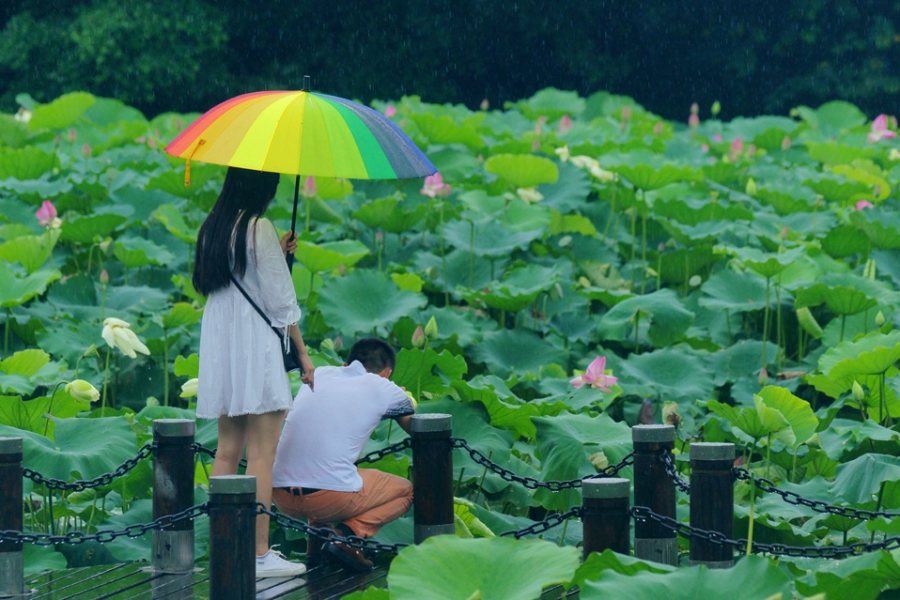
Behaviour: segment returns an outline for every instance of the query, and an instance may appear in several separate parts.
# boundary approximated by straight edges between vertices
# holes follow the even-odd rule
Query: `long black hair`
[[[233,259],[234,273],[242,278],[246,270],[247,259],[246,242],[248,225],[251,218],[262,216],[275,194],[279,180],[279,174],[229,167],[227,172],[222,190],[214,207],[199,230],[195,262],[192,280],[194,288],[204,296],[229,286],[231,272],[229,258]]]

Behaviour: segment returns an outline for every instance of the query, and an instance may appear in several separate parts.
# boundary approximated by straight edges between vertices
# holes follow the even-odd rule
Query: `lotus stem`
[[[754,524],[755,492],[755,479],[751,477],[750,484],[750,503],[749,514],[748,537],[746,556],[750,555],[752,551],[752,547]],[[755,448],[760,438],[754,438],[753,448]],[[749,468],[749,458],[747,464]],[[750,455],[752,458],[752,449]]]
[[[56,384],[53,391],[51,395],[50,401],[47,412],[45,426],[43,434],[46,438],[47,434],[50,420],[52,413],[52,406],[59,387],[64,384],[69,383],[66,381],[61,381]]]
[[[616,212],[616,196],[617,186],[613,184],[610,190],[611,195],[610,206],[611,206],[610,211],[609,217],[605,226],[602,239],[604,243],[606,241],[609,230],[614,218],[617,220],[618,216]]]
[[[880,485],[875,511],[873,512],[877,512],[881,510],[883,497],[886,481],[882,481]],[[874,543],[875,531],[873,530],[870,537],[870,543]],[[846,545],[846,542],[843,543]]]
[[[11,314],[11,310],[8,306],[5,310],[6,316],[4,327],[4,343],[3,356],[4,358],[8,357],[9,351],[10,329]]]
[[[168,369],[169,365],[168,356],[168,350],[169,346],[168,337],[168,329],[164,327],[164,358],[163,362],[164,380],[164,406],[169,407],[169,373]]]
[[[656,291],[659,291],[661,288],[661,283],[662,261],[662,257],[663,253],[659,252],[658,256],[657,267],[656,288]]]
[[[781,274],[779,274],[776,284],[776,335],[777,357],[779,366],[779,370],[783,370],[784,364],[784,353],[782,350],[782,346],[784,338],[782,328],[782,317],[781,294]]]
[[[791,484],[795,482],[796,474],[796,470],[797,456],[799,449],[799,445],[793,455],[792,460],[792,464],[790,480]]]
[[[767,480],[770,476],[770,469],[771,443],[772,435],[770,432],[767,437],[766,467],[765,474]]]
[[[558,546],[562,548],[565,538],[569,521],[569,519],[566,519],[563,523],[563,527],[561,533]]]
[[[841,315],[841,323],[840,336],[840,340],[838,341],[842,342],[844,339],[846,315]]]
[[[485,465],[485,468],[480,479],[478,488],[475,499],[473,504],[477,504],[481,494],[484,482],[488,468]],[[492,457],[492,451],[490,451],[488,457],[488,461],[490,461]]]
[[[632,208],[631,223],[631,258],[630,263],[632,270],[632,283],[631,288],[633,291],[636,287],[636,271],[635,267],[636,257],[636,246],[637,240],[636,235],[637,213],[638,212],[637,205],[637,201]]]
[[[634,330],[635,334],[635,351],[634,349],[635,354],[639,354],[639,325],[641,313],[640,314],[640,309],[636,310],[634,318],[635,324]]]
[[[767,364],[767,345],[769,333],[768,322],[769,324],[770,302],[770,291],[771,277],[766,277],[766,297],[764,311],[764,316],[762,346],[762,362],[761,369],[765,369]]]
[[[305,230],[307,233],[310,229],[311,217],[311,198],[305,195],[304,200],[306,210],[305,221]]]
[[[647,257],[646,253],[647,249],[646,214],[642,214],[641,218],[642,226],[642,260],[641,283],[641,295],[645,293],[647,269]]]
[[[886,401],[885,395],[886,391],[885,378],[886,372],[882,372],[879,378],[880,400],[882,415],[882,426],[886,423],[888,428],[893,424],[889,413],[889,408]]]
[[[107,402],[108,387],[109,373],[109,367],[111,351],[111,347],[107,345],[107,350],[105,364],[103,389],[101,409],[101,417],[105,417],[105,410]]]
[[[725,312],[726,320],[726,324],[728,339],[728,343],[730,347],[733,342],[733,337],[731,328],[730,315],[730,311],[726,307]]]
[[[459,492],[461,485],[461,484],[465,470],[465,466],[460,469],[460,473],[456,483],[454,494],[455,497],[459,497]]]
[[[445,306],[449,306],[448,277],[446,263],[446,255],[444,241],[444,203],[441,201],[439,210],[440,220],[440,243],[442,267],[442,274],[444,282],[444,292]],[[492,276],[493,274],[493,262],[492,264]]]
[[[470,250],[469,265],[470,269],[469,280],[469,288],[472,289],[474,288],[474,238],[475,234],[474,229],[474,220],[469,224],[471,225],[470,234]]]

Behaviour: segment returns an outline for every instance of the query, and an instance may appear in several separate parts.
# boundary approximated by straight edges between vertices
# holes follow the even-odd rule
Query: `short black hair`
[[[350,364],[355,361],[359,361],[368,373],[378,373],[387,368],[394,369],[396,364],[396,354],[393,348],[382,339],[374,338],[365,338],[355,342],[349,352],[347,362]]]

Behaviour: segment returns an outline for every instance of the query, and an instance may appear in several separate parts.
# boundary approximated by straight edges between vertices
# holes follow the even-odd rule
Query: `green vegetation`
[[[631,426],[639,422],[678,422],[678,453],[697,440],[734,442],[746,468],[806,497],[868,509],[899,509],[900,334],[893,327],[900,300],[900,220],[895,191],[900,179],[895,123],[885,116],[872,122],[845,101],[795,109],[793,116],[670,124],[626,97],[601,92],[586,98],[548,88],[499,112],[431,105],[409,96],[391,106],[392,119],[425,150],[443,177],[425,182],[316,182],[317,194],[302,205],[300,250],[292,277],[305,315],[301,323],[317,364],[338,364],[355,336],[385,335],[400,348],[395,378],[418,398],[421,411],[453,414],[455,432],[503,467],[544,480],[570,480],[619,461],[631,451]],[[0,386],[0,434],[25,437],[25,465],[56,478],[94,478],[137,453],[157,417],[191,417],[202,303],[189,278],[197,229],[218,195],[223,168],[192,164],[192,187],[183,187],[184,166],[160,149],[197,115],[162,114],[150,121],[123,103],[75,92],[12,115],[0,115],[0,322],[4,323]],[[839,561],[747,557],[728,573],[670,569],[611,554],[596,555],[579,568],[573,547],[582,537],[576,520],[546,532],[543,539],[518,542],[493,537],[578,503],[577,493],[533,492],[500,479],[457,450],[455,457],[457,533],[476,540],[438,539],[400,553],[390,571],[391,598],[536,597],[542,584],[582,584],[584,597],[657,597],[661,585],[675,597],[720,596],[740,587],[744,598],[812,596],[871,598],[900,586],[896,555],[887,551]],[[144,464],[105,489],[55,497],[26,481],[26,526],[38,531],[116,527],[150,520],[150,465]],[[743,481],[736,486],[736,535],[762,541],[807,546],[879,540],[898,531],[893,521],[852,522],[752,494]],[[94,548],[94,560],[137,560],[149,556],[149,540],[136,539]],[[289,226],[293,182],[285,177],[268,215],[281,231]],[[379,533],[385,541],[410,541],[412,526],[407,516]],[[53,549],[31,549],[29,568],[63,564]],[[398,441],[402,433],[385,422],[374,434],[369,450]],[[409,588],[409,579],[427,572],[453,585]],[[497,559],[520,575],[495,581],[485,577]],[[407,458],[388,457],[374,467],[405,474]],[[198,458],[197,499],[204,499],[208,467]],[[197,441],[215,445],[215,424],[201,423]],[[277,532],[286,550],[299,550],[303,543]],[[198,557],[205,553],[205,535],[199,534]],[[372,589],[361,598],[388,597]]]

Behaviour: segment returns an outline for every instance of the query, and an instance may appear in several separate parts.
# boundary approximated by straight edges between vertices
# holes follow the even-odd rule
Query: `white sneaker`
[[[289,577],[293,577],[301,575],[307,571],[306,566],[302,563],[296,563],[288,561],[281,553],[271,548],[265,555],[256,557],[256,578]]]

